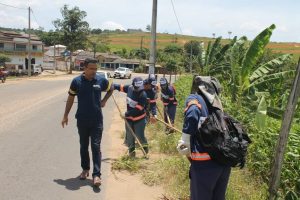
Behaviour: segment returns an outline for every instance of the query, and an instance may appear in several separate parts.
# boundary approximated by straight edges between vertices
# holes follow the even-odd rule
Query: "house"
[[[30,47],[31,53],[31,64],[35,64],[42,65],[43,63],[43,48],[44,46],[42,42],[37,36],[33,35],[30,36],[31,42],[30,46],[29,48],[28,42],[29,36],[28,34],[12,32],[10,31],[0,31],[0,53],[1,53],[8,56],[11,60],[11,61],[5,63],[8,70],[12,70],[23,69],[28,69],[28,51]]]

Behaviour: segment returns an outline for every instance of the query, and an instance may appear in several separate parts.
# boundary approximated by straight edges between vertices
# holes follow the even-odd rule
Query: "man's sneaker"
[[[99,187],[101,185],[101,181],[100,177],[96,176],[93,178],[93,184],[95,187]]]
[[[81,180],[85,180],[89,175],[89,170],[83,170],[81,174],[80,173],[80,178]]]

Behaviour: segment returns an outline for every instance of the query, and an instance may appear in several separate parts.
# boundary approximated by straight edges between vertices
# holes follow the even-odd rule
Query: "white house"
[[[0,53],[1,53],[8,56],[11,60],[11,61],[5,63],[8,70],[11,69],[15,69],[16,67],[24,69],[25,67],[28,68],[28,48],[29,50],[28,41],[29,35],[27,34],[18,33],[9,31],[0,31]],[[31,64],[38,64],[42,65],[43,61],[43,44],[41,40],[36,36],[35,35],[31,35],[31,43],[30,47],[31,53]]]

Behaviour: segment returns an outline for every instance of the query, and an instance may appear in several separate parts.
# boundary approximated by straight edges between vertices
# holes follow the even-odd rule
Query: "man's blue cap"
[[[140,77],[135,77],[132,82],[132,84],[134,87],[135,88],[141,90],[143,89],[143,83],[144,83],[142,78]]]

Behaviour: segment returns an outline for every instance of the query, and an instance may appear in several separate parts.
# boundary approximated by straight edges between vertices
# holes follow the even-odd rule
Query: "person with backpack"
[[[176,112],[177,103],[176,96],[176,92],[175,88],[171,85],[170,86],[166,78],[162,77],[160,80],[161,95],[161,99],[163,103],[164,107],[164,121],[169,124],[169,122],[173,127],[175,118]],[[174,129],[170,130],[168,127],[166,130],[166,132],[172,132],[173,130]]]
[[[157,94],[157,82],[155,77],[154,74],[150,74],[148,78],[144,80],[144,91],[146,92],[147,98],[146,111],[147,115],[147,119],[152,123],[156,122],[157,114],[157,108],[156,104]]]
[[[184,121],[181,139],[178,142],[177,148],[180,154],[185,155],[190,161],[190,196],[191,200],[224,200],[227,186],[231,170],[231,167],[226,165],[221,164],[213,160],[197,137],[197,135],[199,128],[209,115],[211,106],[215,107],[221,110],[223,109],[221,102],[218,96],[221,90],[221,87],[217,79],[213,77],[207,77],[197,76],[193,81],[192,93],[187,98],[185,103],[186,107],[185,110]]]
[[[146,116],[146,112],[145,108],[147,101],[147,96],[144,90],[143,85],[144,84],[143,79],[139,77],[135,77],[132,82],[132,85],[114,84],[114,89],[127,94],[127,111],[121,117],[125,119],[128,123],[132,129],[143,146],[145,153],[148,153],[148,144],[147,140],[145,136]],[[128,147],[129,155],[131,157],[135,157],[136,153],[135,152],[135,139],[131,132],[130,133],[130,128],[126,126],[126,130],[125,143]]]

